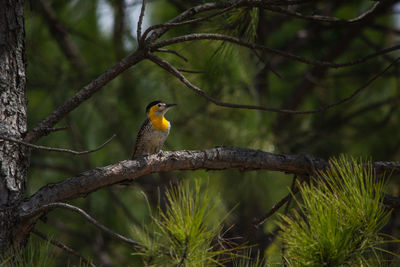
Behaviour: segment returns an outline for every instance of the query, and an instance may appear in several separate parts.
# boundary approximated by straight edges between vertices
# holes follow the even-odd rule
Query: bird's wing
[[[131,159],[134,159],[136,156],[136,152],[140,143],[146,128],[147,127],[149,126],[150,120],[147,118],[143,123],[137,135],[137,136],[133,152],[131,156]]]

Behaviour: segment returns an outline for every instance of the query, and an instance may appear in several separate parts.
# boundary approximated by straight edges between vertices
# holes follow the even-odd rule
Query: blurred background
[[[399,111],[400,89],[400,71],[398,63],[364,90],[353,100],[320,113],[309,115],[287,115],[265,111],[233,109],[216,106],[193,92],[168,73],[149,61],[142,61],[116,78],[59,123],[57,127],[70,126],[67,130],[53,133],[41,139],[37,144],[79,150],[95,148],[115,133],[116,138],[102,150],[88,155],[78,156],[36,150],[32,152],[28,189],[29,196],[48,183],[55,183],[84,171],[128,159],[132,151],[137,133],[145,117],[145,106],[155,99],[179,105],[169,111],[165,117],[172,122],[172,129],[163,150],[199,150],[222,146],[244,147],[275,153],[299,154],[305,153],[326,159],[343,153],[366,159],[393,161],[400,161],[400,115]],[[136,28],[141,2],[136,0],[92,0],[88,1],[68,0],[26,1],[26,23],[28,116],[30,129],[77,91],[121,59],[134,51],[137,45]],[[187,62],[172,54],[162,53],[156,54],[180,68],[199,72],[185,74],[190,81],[215,98],[227,102],[301,110],[314,109],[337,101],[350,95],[399,56],[398,51],[371,59],[361,64],[337,69],[309,65],[267,52],[254,53],[248,49],[215,41],[197,41],[169,46],[188,58]],[[115,186],[101,190],[72,202],[118,233],[131,236],[133,227],[147,224],[151,219],[150,214],[157,211],[157,204],[164,205],[164,190],[170,183],[197,178],[204,181],[219,200],[218,217],[230,213],[225,221],[228,237],[241,237],[234,242],[253,244],[270,259],[279,258],[279,249],[274,245],[275,217],[271,218],[261,229],[255,229],[252,224],[288,193],[292,176],[276,172],[227,170],[223,171],[183,171],[158,174],[139,178],[129,186]],[[308,58],[340,63],[352,61],[400,43],[400,9],[397,1],[385,1],[374,13],[358,23],[346,24],[323,23],[295,18],[269,11],[256,9],[240,9],[201,23],[171,29],[164,38],[199,32],[222,33]],[[100,232],[77,215],[63,209],[50,212],[45,221],[37,223],[37,229],[63,242],[103,266],[140,266],[142,261],[124,244]],[[302,4],[282,8],[308,15],[315,14],[350,19],[370,9],[376,1],[306,1]],[[143,28],[167,21],[190,7],[208,1],[178,0],[148,0]],[[395,196],[399,194],[399,177],[391,176],[388,193]],[[400,220],[394,213],[387,231],[398,235]],[[59,251],[58,261],[61,267],[66,262],[74,263],[74,259]]]

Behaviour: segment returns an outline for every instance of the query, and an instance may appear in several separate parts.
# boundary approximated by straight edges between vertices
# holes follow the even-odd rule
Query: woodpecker
[[[164,117],[165,113],[172,107],[177,104],[167,104],[159,100],[154,101],[147,105],[146,109],[147,119],[143,123],[137,135],[135,146],[132,154],[131,159],[156,153],[160,151],[169,134],[171,126],[170,122]]]

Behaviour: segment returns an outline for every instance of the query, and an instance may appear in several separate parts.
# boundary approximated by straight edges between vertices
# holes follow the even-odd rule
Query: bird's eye
[[[157,104],[158,107],[161,107],[161,104]]]

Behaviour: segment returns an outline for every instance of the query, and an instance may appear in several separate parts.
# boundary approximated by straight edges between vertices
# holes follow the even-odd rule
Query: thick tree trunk
[[[25,50],[24,15],[24,0],[0,0],[0,134],[18,139],[22,139],[27,130],[26,102]],[[10,142],[4,141],[0,141],[0,255],[15,245],[21,244],[24,240],[17,232],[15,227],[17,222],[15,208],[22,199],[29,161],[28,156],[28,150],[23,146]]]

